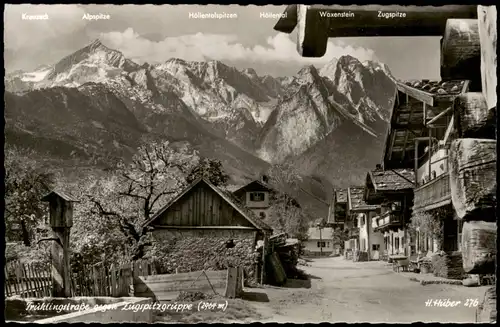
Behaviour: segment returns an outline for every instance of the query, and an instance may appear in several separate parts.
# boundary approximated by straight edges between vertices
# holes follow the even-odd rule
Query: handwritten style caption
[[[178,312],[191,311],[195,310],[200,311],[225,311],[228,306],[228,301],[216,302],[211,302],[201,301],[196,304],[190,303],[189,304],[183,303],[161,303],[157,302],[141,304],[126,303],[125,305],[111,304],[101,304],[91,305],[83,303],[77,304],[64,304],[42,303],[35,304],[31,302],[27,302],[27,311],[54,311],[58,313],[76,311],[83,311],[93,309],[103,312],[110,310],[133,311],[134,313],[147,311],[148,310],[153,310],[163,312],[167,311]]]
[[[480,304],[478,299],[468,299],[467,298],[465,302],[459,301],[450,301],[450,299],[428,299],[425,303],[426,308],[427,307],[455,307],[460,306],[472,308],[472,307],[476,307]]]

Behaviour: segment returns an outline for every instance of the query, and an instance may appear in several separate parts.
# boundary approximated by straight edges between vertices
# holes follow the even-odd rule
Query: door
[[[380,260],[380,244],[372,244],[371,259],[372,260]]]

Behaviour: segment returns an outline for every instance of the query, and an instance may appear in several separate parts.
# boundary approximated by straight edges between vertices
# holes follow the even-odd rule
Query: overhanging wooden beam
[[[292,5],[288,5],[286,9],[284,11],[282,16],[274,27],[274,30],[285,33],[290,34],[295,28],[297,24],[297,9],[298,5],[294,4]]]
[[[445,110],[437,115],[428,122],[427,121],[426,125],[431,125],[436,121],[448,113],[452,110],[452,107],[450,106]]]
[[[287,33],[291,33],[296,25],[298,31],[297,48],[300,54],[305,57],[322,57],[325,53],[329,37],[356,37],[379,36],[439,36],[443,35],[447,20],[451,18],[458,18],[477,19],[477,6],[467,5],[423,6],[404,6],[394,5],[388,6],[372,5],[354,6],[324,5],[295,5],[296,11],[292,4],[284,11],[291,14],[286,17],[282,17],[275,26],[275,30]],[[293,15],[294,10],[297,14],[294,19]]]
[[[444,139],[443,141],[444,145],[446,145],[448,141],[450,136],[453,129],[454,123],[454,115],[452,115],[451,120],[445,133]]]
[[[422,102],[428,105],[433,106],[434,104],[434,99],[433,95],[427,92],[414,88],[402,83],[397,83],[397,86],[398,90]]]

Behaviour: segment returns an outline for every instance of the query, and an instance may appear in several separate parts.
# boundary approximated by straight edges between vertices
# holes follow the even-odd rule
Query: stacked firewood
[[[461,252],[455,251],[457,252],[445,253],[438,253],[432,256],[432,260],[433,274],[438,277],[461,280],[466,276],[465,272],[462,266],[463,265]]]
[[[450,183],[453,206],[459,219],[463,220],[462,243],[463,268],[467,274],[495,274],[496,244],[496,91],[496,37],[496,6],[478,6],[478,19],[448,20],[442,44],[442,78],[450,80],[457,79],[469,79],[471,83],[470,90],[475,92],[463,94],[456,98],[453,105],[454,119],[454,129],[458,138],[452,141],[450,151]],[[496,296],[492,296],[493,288],[486,293],[484,302],[478,312],[479,322],[496,321],[496,312],[495,308]]]

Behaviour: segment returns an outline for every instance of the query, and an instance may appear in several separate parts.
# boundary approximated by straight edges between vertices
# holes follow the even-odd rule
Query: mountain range
[[[79,165],[107,164],[133,155],[140,144],[156,140],[188,145],[202,154],[220,159],[236,183],[253,178],[267,169],[270,164],[289,162],[299,169],[310,185],[304,187],[311,191],[315,183],[327,190],[334,186],[343,187],[362,182],[367,170],[379,162],[382,154],[382,144],[387,128],[395,92],[395,81],[386,65],[371,61],[361,62],[354,57],[344,56],[333,60],[323,67],[305,66],[296,75],[284,77],[260,76],[251,68],[240,70],[218,61],[192,62],[174,58],[155,64],[138,64],[128,59],[119,51],[108,48],[97,39],[94,42],[62,59],[54,65],[41,66],[32,72],[16,71],[5,76],[5,129],[6,143],[34,149],[40,156]],[[328,202],[330,191],[326,191],[319,197]]]

